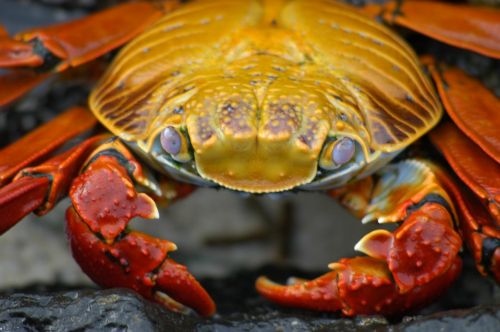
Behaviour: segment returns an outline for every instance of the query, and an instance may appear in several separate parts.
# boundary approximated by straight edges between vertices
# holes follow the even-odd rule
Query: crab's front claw
[[[453,229],[450,212],[440,204],[429,201],[409,215],[401,226],[393,233],[383,230],[374,231],[364,237],[356,246],[357,250],[365,253],[369,256],[344,259],[328,265],[333,271],[311,281],[300,281],[287,286],[277,285],[265,278],[260,278],[257,282],[257,290],[265,297],[282,305],[324,311],[342,311],[347,317],[362,314],[379,314],[391,316],[419,308],[435,299],[455,280],[461,270],[461,260],[457,255],[462,241]]]
[[[333,270],[313,280],[294,283],[286,286],[276,284],[263,277],[257,280],[256,287],[260,294],[272,301],[285,306],[331,312],[341,311],[348,316],[377,313],[386,314],[392,314],[397,293],[395,285],[391,279],[391,275],[385,263],[369,257],[358,257],[350,259],[344,259],[329,265]]]
[[[190,273],[185,266],[179,264],[171,259],[166,259],[162,264],[160,268],[157,272],[156,285],[154,292],[154,297],[156,301],[168,307],[170,310],[184,312],[188,307],[193,309],[202,316],[210,316],[214,314],[216,309],[214,302],[206,291]]]
[[[316,310],[328,312],[334,312],[340,310],[342,307],[338,293],[338,287],[337,282],[338,274],[335,272],[330,272],[313,280],[298,280],[290,277],[288,285],[281,285],[274,282],[265,277],[258,278],[256,282],[256,288],[260,294],[271,301],[284,306],[293,307],[311,310]]]
[[[132,289],[144,297],[157,302],[173,311],[186,312],[191,308],[201,315],[208,316],[214,313],[215,309],[214,303],[206,291],[187,270],[185,266],[179,264],[167,257],[168,252],[176,249],[175,244],[169,241],[157,239],[133,230],[111,244],[106,243],[94,233],[90,229],[74,209],[70,207],[67,212],[67,230],[72,250],[73,256],[87,275],[95,282],[103,287],[122,287]]]
[[[405,293],[401,293],[385,263],[370,257],[357,257],[349,259],[344,259],[329,265],[334,271],[327,273],[313,280],[296,283],[289,285],[279,285],[264,277],[260,277],[255,284],[260,294],[271,301],[284,306],[327,312],[335,312],[341,310],[344,315],[351,316],[366,314],[381,314],[387,316],[393,316],[423,306],[442,293],[453,282],[460,272],[461,268],[461,262],[459,258],[454,259],[451,266],[444,274],[421,286],[416,287]]]
[[[73,255],[84,272],[99,285],[105,287],[123,287],[132,289],[146,298],[156,301],[172,311],[185,312],[191,308],[201,315],[206,316],[213,314],[215,310],[214,303],[206,291],[185,268],[168,257],[168,253],[178,248],[174,243],[131,230],[128,225],[130,220],[137,216],[150,219],[159,217],[154,201],[144,193],[137,193],[132,182],[145,184],[149,181],[145,178],[139,165],[119,141],[114,141],[100,147],[94,153],[84,171],[73,183],[70,193],[73,205],[67,212],[67,231]]]

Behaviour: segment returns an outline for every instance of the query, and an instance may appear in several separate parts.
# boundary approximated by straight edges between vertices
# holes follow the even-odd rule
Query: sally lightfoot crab
[[[0,28],[0,66],[9,70],[0,77],[0,103],[5,104],[21,96],[52,73],[79,66],[125,44],[89,97],[89,108],[74,107],[0,152],[0,229],[2,234],[29,213],[46,214],[61,197],[69,194],[73,205],[66,210],[67,230],[73,255],[84,271],[102,287],[128,287],[176,312],[192,308],[203,316],[215,313],[215,303],[185,267],[167,257],[177,245],[131,230],[128,224],[133,217],[159,218],[155,201],[171,201],[188,195],[197,186],[219,187],[256,194],[294,190],[320,190],[337,199],[364,222],[399,223],[396,231],[377,230],[363,237],[354,248],[366,255],[330,263],[331,272],[312,280],[292,279],[289,285],[278,285],[263,277],[256,281],[257,290],[268,299],[284,305],[324,311],[341,311],[347,316],[378,313],[390,316],[417,308],[433,300],[455,280],[462,266],[458,253],[464,241],[470,249],[480,272],[500,281],[500,233],[499,229],[500,177],[500,102],[493,94],[458,69],[442,67],[429,57],[420,59],[398,35],[372,18],[400,25],[458,47],[496,58],[500,58],[500,13],[493,9],[424,1],[399,1],[357,9],[338,2],[322,0],[221,1],[130,2],[70,23],[24,32],[11,38]],[[446,161],[428,159],[425,154],[392,162],[393,158],[429,131],[429,139]],[[60,150],[69,139],[92,131],[98,121],[113,134],[91,135],[74,147]],[[448,115],[440,124],[444,108]],[[446,16],[431,13],[447,12]]]

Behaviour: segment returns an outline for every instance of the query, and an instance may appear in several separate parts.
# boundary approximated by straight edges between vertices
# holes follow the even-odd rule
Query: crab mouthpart
[[[311,181],[315,178],[317,167],[317,160],[305,160],[299,156],[293,156],[283,151],[276,151],[275,155],[266,155],[262,152],[256,151],[248,155],[239,151],[232,150],[227,158],[213,158],[215,155],[207,156],[201,154],[196,156],[197,169],[201,176],[215,182],[224,187],[235,190],[253,193],[263,193],[278,192],[288,190]]]

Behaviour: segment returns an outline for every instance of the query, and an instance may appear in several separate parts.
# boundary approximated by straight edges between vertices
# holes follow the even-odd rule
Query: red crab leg
[[[428,67],[437,86],[439,94],[447,112],[457,126],[485,152],[498,163],[500,163],[500,135],[499,131],[500,125],[500,100],[490,91],[482,85],[480,81],[472,78],[457,68],[447,68],[437,67],[431,58],[427,57],[422,60]]]
[[[40,160],[45,157],[70,139],[87,131],[96,124],[96,120],[87,109],[79,107],[74,107],[63,113],[52,120],[36,129],[14,143],[5,148],[0,151],[0,186],[7,182],[22,169]]]
[[[69,22],[19,33],[12,38],[8,37],[5,32],[0,33],[0,68],[31,67],[40,67],[44,65],[51,67],[56,63],[55,71],[62,71],[69,67],[75,67],[92,60],[126,43],[149,26],[164,14],[176,8],[178,1],[172,0],[161,6],[146,2],[135,2],[122,4],[84,18]],[[14,71],[7,74],[7,77],[0,76],[0,106],[8,103],[26,92],[44,79],[46,75],[38,75],[28,74],[23,71]]]
[[[33,50],[33,46],[24,42],[10,38],[6,30],[0,27],[0,67],[8,67],[27,66],[31,67],[35,66],[39,66],[43,64],[43,58],[39,55],[35,54]]]
[[[262,277],[257,282],[257,290],[267,298],[283,305],[325,311],[334,311],[341,310],[346,315],[351,316],[361,314],[381,314],[390,316],[421,307],[431,301],[445,290],[460,273],[461,261],[457,255],[462,241],[453,228],[453,214],[449,197],[439,183],[432,170],[425,161],[411,160],[388,166],[380,173],[372,194],[372,200],[365,212],[364,222],[374,220],[381,222],[390,222],[403,221],[400,227],[392,233],[385,230],[377,230],[367,234],[354,248],[370,256],[344,259],[330,265],[332,271],[316,279],[285,286],[278,285]]]
[[[48,177],[42,177],[40,178],[24,178],[10,184],[0,189],[0,235],[4,233],[12,227],[25,216],[30,213],[43,204],[46,198],[50,183]]]
[[[389,23],[394,23],[454,46],[471,50],[489,57],[500,58],[500,14],[500,10],[495,8],[426,1],[391,1],[383,5],[367,5],[363,10],[373,16],[377,16]]]
[[[37,215],[42,215],[50,211],[56,202],[63,197],[67,195],[70,183],[77,174],[81,166],[90,153],[95,147],[96,143],[104,139],[104,136],[97,136],[89,139],[67,151],[54,157],[38,166],[26,168],[19,172],[12,182],[0,189],[0,235],[8,230],[29,213],[36,210]]]
[[[500,165],[490,158],[462,133],[451,121],[442,124],[430,133],[431,141],[443,154],[448,162],[455,172],[476,195],[469,193],[467,189],[459,185],[443,172],[440,178],[454,199],[461,221],[461,230],[468,245],[474,256],[479,271],[485,275],[488,270],[500,284]],[[482,205],[478,198],[482,200]]]
[[[44,63],[44,55],[37,50],[34,40],[38,40],[45,49],[62,61],[57,68],[61,70],[69,66],[76,66],[98,57],[123,44],[141,32],[162,15],[162,11],[151,3],[145,2],[133,2],[116,6],[93,15],[65,23],[53,25],[48,27],[34,29],[15,35],[13,39],[3,38],[0,42],[0,67],[28,66],[37,67]]]
[[[70,192],[73,205],[67,212],[67,230],[73,255],[85,273],[98,284],[104,287],[125,287],[133,289],[146,298],[157,301],[173,311],[184,311],[186,306],[195,310],[201,315],[206,316],[213,314],[216,309],[212,299],[185,267],[168,258],[168,252],[177,249],[174,243],[162,240],[128,229],[128,222],[137,215],[144,218],[158,218],[158,212],[154,201],[144,193],[136,193],[131,177],[137,182],[144,183],[145,179],[140,166],[119,142],[115,141],[112,146],[100,149],[92,156],[84,171],[73,183]]]
[[[490,273],[497,282],[500,283],[500,231],[497,223],[491,217],[482,204],[467,190],[459,183],[443,172],[439,172],[439,176],[440,180],[452,197],[456,207],[460,222],[460,230],[464,239],[472,253],[476,262],[477,269],[484,275]]]
[[[15,100],[23,95],[35,87],[39,84],[50,75],[46,73],[37,73],[29,71],[12,71],[7,73],[0,76],[0,106],[5,105]]]
[[[462,234],[474,256],[478,270],[483,274],[490,272],[496,280],[500,282],[500,197],[500,136],[498,130],[500,126],[500,117],[498,113],[500,106],[500,101],[478,81],[469,77],[458,68],[438,68],[432,58],[426,58],[422,61],[428,65],[444,105],[448,113],[460,130],[451,123],[445,123],[430,133],[431,141],[443,154],[454,171],[461,179],[474,192],[475,196],[470,193],[448,177],[442,175],[442,180],[453,197],[460,215]],[[485,210],[484,206],[488,207],[489,212]]]
[[[500,223],[500,165],[487,155],[471,141],[451,122],[445,122],[430,133],[430,137],[433,144],[441,151],[448,162],[455,172],[460,178],[484,203],[489,209],[491,214],[495,219],[497,223]]]

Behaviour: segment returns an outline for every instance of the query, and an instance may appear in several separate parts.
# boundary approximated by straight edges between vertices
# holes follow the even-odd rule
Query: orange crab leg
[[[77,174],[81,166],[97,143],[104,139],[104,136],[95,136],[87,140],[67,151],[50,159],[41,165],[24,169],[18,173],[13,182],[0,189],[0,234],[2,234],[28,214],[34,211],[40,216],[50,211],[58,200],[67,195],[70,183]]]
[[[147,2],[135,2],[122,4],[96,14],[81,19],[44,28],[34,29],[17,34],[14,38],[9,38],[4,30],[0,35],[0,68],[31,67],[41,68],[45,71],[53,70],[57,72],[86,63],[124,44],[136,36],[167,12],[174,10],[178,5],[178,0],[167,1],[162,5],[157,5]],[[0,105],[3,105],[21,96],[42,81],[47,75],[27,73],[23,71],[13,71],[0,78]]]
[[[3,185],[22,169],[43,158],[66,142],[68,140],[91,129],[96,123],[96,119],[84,108],[78,107],[74,107],[33,131],[19,140],[0,151],[0,185]]]
[[[71,182],[76,177],[81,166],[88,156],[91,151],[95,148],[97,144],[105,139],[108,136],[104,134],[103,135],[91,137],[80,144],[52,158],[40,165],[32,167],[25,168],[17,174],[12,183],[14,183],[27,177],[32,178],[47,177],[50,181],[50,190],[47,195],[46,200],[43,205],[37,207],[37,215],[43,215],[50,211],[58,201],[68,193]]]
[[[70,193],[73,205],[67,212],[67,230],[73,255],[87,275],[102,287],[125,287],[133,289],[145,297],[161,304],[174,311],[186,311],[186,306],[195,310],[201,315],[206,316],[213,314],[215,306],[211,298],[185,267],[168,258],[168,252],[175,250],[176,246],[171,242],[155,238],[129,229],[128,224],[131,219],[137,216],[145,218],[158,218],[158,212],[154,201],[146,194],[136,192],[132,180],[140,183],[146,181],[140,166],[119,142],[115,140],[111,150],[107,147],[99,150],[89,158],[89,162],[84,171],[73,183]]]
[[[455,213],[451,205],[451,200],[438,180],[429,162],[417,160],[407,160],[384,168],[379,172],[375,185],[370,184],[371,199],[365,205],[366,191],[362,188],[356,187],[360,195],[349,196],[355,201],[347,200],[349,208],[353,208],[356,214],[364,213],[363,222],[378,220],[379,223],[404,221],[393,233],[385,230],[377,230],[367,234],[354,248],[370,256],[345,259],[329,265],[333,271],[311,281],[300,281],[287,286],[278,285],[262,277],[256,282],[257,290],[266,298],[284,305],[324,311],[341,311],[348,316],[360,314],[379,314],[391,316],[421,307],[431,301],[445,290],[456,278],[460,272],[461,264],[458,254],[461,244],[461,240],[454,228]],[[332,192],[344,202],[345,194],[341,191]]]
[[[12,71],[7,73],[0,76],[0,106],[5,105],[15,100],[31,90],[39,84],[50,75],[46,73],[37,73],[29,71]]]
[[[0,214],[1,218],[0,223],[0,235],[4,233],[12,227],[25,216],[43,204],[46,198],[50,185],[49,179],[45,177],[41,177],[39,178],[24,178],[14,182],[5,187],[0,188]]]
[[[499,283],[500,281],[500,191],[500,165],[489,157],[471,141],[450,121],[442,124],[430,133],[430,138],[433,144],[441,151],[451,167],[460,178],[474,192],[475,196],[468,192],[468,190],[459,186],[448,176],[443,173],[440,177],[453,197],[461,220],[461,230],[469,248],[473,252],[478,270],[485,275],[488,270]]]
[[[499,225],[491,217],[479,200],[449,175],[437,169],[437,174],[440,181],[445,187],[448,193],[452,196],[460,221],[460,230],[462,235],[473,255],[476,262],[477,269],[484,275],[490,273],[497,282],[500,283],[500,232]]]
[[[500,10],[494,8],[427,1],[406,1],[391,1],[383,5],[368,5],[363,10],[373,16],[378,16],[388,23],[394,23],[454,46],[471,50],[489,57],[500,58],[500,14]]]
[[[33,45],[17,40],[10,38],[5,30],[0,31],[0,67],[36,67],[42,65],[44,61],[42,57],[34,52]]]
[[[430,133],[430,138],[433,144],[441,151],[448,162],[455,172],[460,178],[488,207],[492,216],[500,223],[500,165],[487,155],[471,141],[451,122],[445,122]]]
[[[0,46],[3,51],[0,54],[0,66],[4,67],[19,66],[38,66],[44,62],[43,54],[39,54],[36,45],[33,41],[37,40],[47,50],[61,60],[57,70],[62,70],[69,66],[76,66],[98,57],[123,44],[141,32],[163,14],[161,9],[148,2],[136,2],[119,5],[87,17],[66,23],[59,24],[44,28],[34,29],[17,34],[13,40],[3,39]],[[13,45],[9,49],[9,42]]]
[[[439,94],[447,112],[457,126],[485,152],[498,163],[500,163],[500,136],[499,132],[500,124],[500,100],[489,90],[482,85],[480,81],[472,78],[457,68],[448,68],[444,69],[436,67],[431,59],[426,58],[422,61],[427,64],[433,78],[437,85]]]

